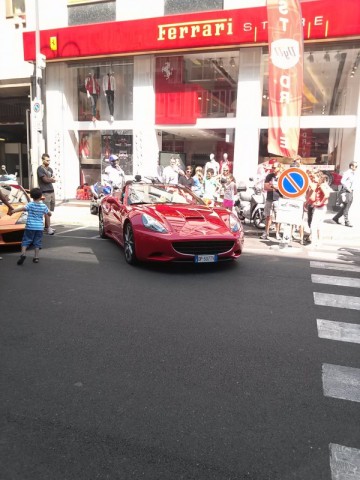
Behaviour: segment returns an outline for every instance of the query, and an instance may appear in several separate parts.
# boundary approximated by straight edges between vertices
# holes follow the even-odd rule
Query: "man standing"
[[[182,171],[179,166],[179,161],[176,157],[172,156],[170,159],[170,165],[166,166],[163,171],[163,182],[166,184],[178,184],[179,178],[179,174],[184,175],[183,169]]]
[[[333,221],[339,224],[339,220],[343,215],[345,222],[345,226],[350,227],[354,226],[349,222],[348,214],[353,201],[353,193],[356,181],[355,176],[357,165],[356,161],[349,164],[349,170],[345,171],[342,177],[341,182],[342,187],[341,194],[343,197],[342,201],[342,205],[338,213],[333,217]]]
[[[42,165],[39,166],[37,170],[38,181],[39,187],[42,193],[44,198],[43,202],[48,208],[50,212],[53,212],[55,208],[55,195],[53,185],[56,181],[55,177],[53,175],[53,171],[50,166],[50,157],[48,153],[44,153],[42,156]],[[46,216],[45,221],[45,232],[50,235],[54,235],[55,231],[50,225],[50,217]]]
[[[187,165],[185,171],[185,175],[180,175],[178,181],[178,183],[191,189],[195,184],[194,180],[192,176],[192,169],[191,165]]]
[[[105,168],[105,172],[107,179],[109,183],[113,189],[115,188],[122,189],[125,184],[125,174],[123,170],[120,166],[118,162],[118,156],[114,154],[109,156],[110,165]]]
[[[265,232],[259,237],[264,240],[270,240],[270,228],[273,221],[274,214],[276,217],[277,203],[278,199],[280,198],[280,194],[278,190],[278,179],[280,175],[281,168],[279,163],[274,163],[272,166],[272,171],[266,176],[264,185],[264,189],[267,193],[265,204],[264,213],[266,220]],[[276,239],[281,241],[280,230],[280,224],[276,222]]]

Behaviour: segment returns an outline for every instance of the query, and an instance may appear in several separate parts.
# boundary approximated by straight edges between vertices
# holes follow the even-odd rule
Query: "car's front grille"
[[[219,254],[224,253],[232,249],[234,245],[234,241],[188,241],[186,242],[173,242],[172,245],[175,250],[180,253],[185,254],[197,255],[210,254]]]
[[[12,243],[16,242],[19,243],[23,240],[22,239],[24,232],[23,230],[19,230],[17,231],[16,231],[5,233],[2,234],[2,238],[5,243]]]

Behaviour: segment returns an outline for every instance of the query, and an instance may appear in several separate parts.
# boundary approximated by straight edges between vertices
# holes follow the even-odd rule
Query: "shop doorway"
[[[200,129],[192,127],[170,127],[162,131],[162,146],[161,151],[176,154],[180,154],[185,164],[190,165],[194,168],[198,166],[204,167],[206,162],[209,160],[210,154],[214,154],[217,161],[221,162],[224,154],[227,154],[229,160],[233,162],[234,154],[235,129]]]

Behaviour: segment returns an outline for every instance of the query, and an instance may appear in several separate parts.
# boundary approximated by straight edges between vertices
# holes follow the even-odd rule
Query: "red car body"
[[[123,247],[126,261],[131,264],[137,261],[170,262],[174,261],[200,263],[214,262],[238,258],[242,252],[244,243],[244,235],[241,223],[236,216],[223,207],[209,207],[188,189],[179,185],[152,184],[139,182],[131,182],[123,190],[115,191],[102,199],[99,210],[99,228],[100,236],[104,238],[108,237],[114,240]]]

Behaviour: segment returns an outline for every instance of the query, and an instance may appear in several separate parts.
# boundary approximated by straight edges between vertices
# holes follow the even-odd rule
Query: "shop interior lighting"
[[[313,52],[310,52],[307,59],[310,63],[314,63],[314,57],[312,53]]]
[[[234,57],[231,57],[230,61],[230,65],[233,69],[236,65],[235,62]]]
[[[324,55],[324,59],[326,62],[330,62],[330,56],[328,52],[327,51]]]

